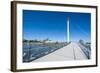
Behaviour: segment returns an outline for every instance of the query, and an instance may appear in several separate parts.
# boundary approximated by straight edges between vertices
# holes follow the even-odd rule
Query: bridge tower
[[[70,40],[70,26],[69,17],[67,17],[67,41],[69,44]]]

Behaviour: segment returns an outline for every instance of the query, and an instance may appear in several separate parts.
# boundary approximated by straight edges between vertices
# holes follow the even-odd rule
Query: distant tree
[[[86,44],[92,44],[90,42],[86,42]]]
[[[79,40],[79,41],[82,45],[84,42],[83,40]]]
[[[43,41],[48,41],[50,39],[47,38]]]
[[[33,42],[33,40],[29,40],[29,42]]]
[[[50,38],[47,38],[43,40],[43,44],[44,44],[48,41],[52,41],[48,39]]]
[[[29,41],[24,39],[23,42],[26,43]]]
[[[58,44],[60,42],[56,41],[55,44]]]
[[[36,38],[34,41],[35,42],[39,42]]]
[[[35,41],[32,40],[30,40],[28,41],[30,45]]]

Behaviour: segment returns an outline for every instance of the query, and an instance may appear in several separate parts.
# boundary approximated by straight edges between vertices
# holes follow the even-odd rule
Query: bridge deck
[[[60,61],[73,60],[80,60],[87,59],[86,55],[84,53],[80,47],[79,47],[78,43],[70,43],[70,44],[54,52],[42,57],[38,59],[34,60],[34,62],[48,61]]]

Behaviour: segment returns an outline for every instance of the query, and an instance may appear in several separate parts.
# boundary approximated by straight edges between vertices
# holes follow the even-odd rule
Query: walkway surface
[[[34,60],[34,62],[48,61],[60,61],[73,60],[80,60],[87,59],[86,55],[84,53],[80,47],[79,47],[78,43],[73,42],[71,43],[70,44],[66,46],[51,53],[38,59]]]

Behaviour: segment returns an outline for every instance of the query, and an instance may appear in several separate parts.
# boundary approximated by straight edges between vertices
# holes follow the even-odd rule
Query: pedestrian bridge
[[[33,61],[35,62],[39,62],[44,61],[42,62],[49,61],[60,61],[73,60],[84,60],[88,59],[86,55],[80,47],[78,43],[72,42],[70,44],[53,52],[49,54],[35,60]]]

